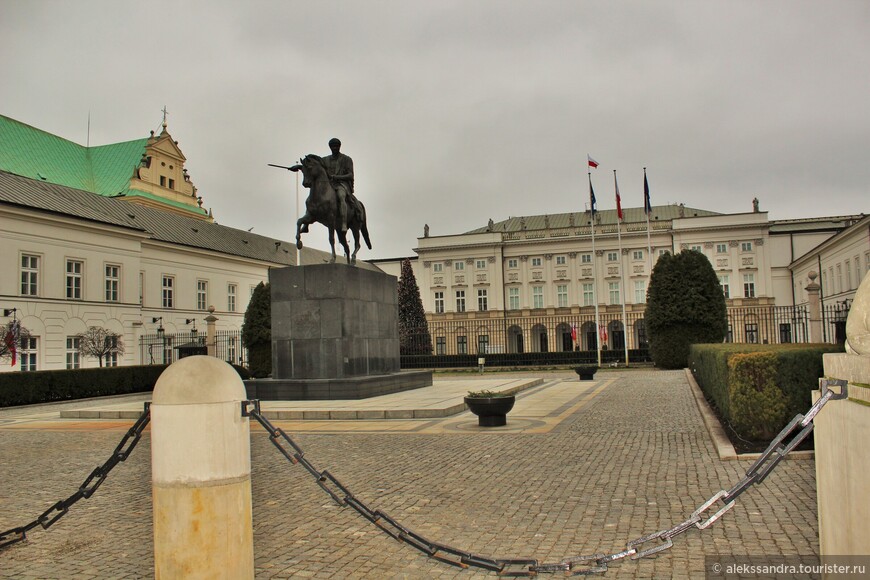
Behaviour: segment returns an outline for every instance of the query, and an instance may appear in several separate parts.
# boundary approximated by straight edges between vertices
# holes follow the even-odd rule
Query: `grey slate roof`
[[[280,240],[161,210],[137,205],[120,198],[108,198],[89,192],[24,177],[0,171],[0,204],[12,205],[129,229],[145,233],[153,240],[283,265],[294,265],[296,260],[295,245],[291,242]],[[329,253],[306,247],[302,250],[302,264],[321,263],[329,259]],[[357,262],[362,268],[377,269],[364,262]]]
[[[491,231],[502,232],[517,232],[523,230],[561,229],[571,227],[571,215],[575,228],[589,225],[592,216],[589,211],[514,217],[494,223]],[[681,206],[677,205],[652,206],[651,222],[672,220],[680,217]],[[622,223],[646,223],[646,216],[641,206],[636,208],[623,208],[624,219]],[[600,216],[600,221],[596,221],[596,226],[613,225],[617,224],[617,214],[616,209],[610,210],[601,210],[597,212]],[[684,217],[697,217],[723,215],[719,213],[685,206],[682,209]],[[467,232],[467,234],[482,233],[490,231],[487,225]]]

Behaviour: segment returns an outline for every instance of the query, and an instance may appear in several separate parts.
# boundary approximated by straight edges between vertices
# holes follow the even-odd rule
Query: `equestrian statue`
[[[303,175],[303,186],[310,191],[305,203],[306,213],[297,220],[296,246],[300,250],[303,246],[300,234],[309,232],[309,225],[318,222],[327,228],[332,255],[330,263],[335,263],[335,233],[338,232],[338,238],[349,264],[354,265],[360,246],[360,232],[368,248],[372,248],[367,228],[365,207],[354,195],[353,163],[350,157],[340,153],[341,142],[335,138],[328,141],[332,154],[325,157],[309,154],[302,158],[297,165],[284,168],[294,171],[301,171]],[[352,255],[345,235],[350,231],[353,235],[355,247]]]

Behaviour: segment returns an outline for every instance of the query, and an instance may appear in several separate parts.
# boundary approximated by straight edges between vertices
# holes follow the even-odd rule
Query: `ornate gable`
[[[155,137],[153,130],[145,146],[145,150],[130,182],[130,194],[129,201],[194,216],[213,221],[210,215],[202,209],[202,198],[197,196],[197,190],[184,167],[186,158],[168,131],[164,120],[162,132]],[[148,195],[137,195],[137,191]]]

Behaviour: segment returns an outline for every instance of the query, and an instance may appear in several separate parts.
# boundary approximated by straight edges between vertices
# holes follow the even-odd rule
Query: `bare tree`
[[[20,353],[22,341],[30,338],[31,334],[28,329],[20,325],[20,322],[10,321],[0,328],[1,337],[0,335],[0,361],[4,361],[12,358],[13,346],[16,353]]]
[[[97,358],[99,361],[99,366],[103,367],[103,359],[111,355],[123,355],[125,351],[121,335],[100,327],[90,326],[85,332],[77,335],[78,343],[78,350],[81,355]]]

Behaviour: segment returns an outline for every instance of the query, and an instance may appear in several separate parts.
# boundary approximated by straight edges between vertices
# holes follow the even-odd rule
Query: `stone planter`
[[[594,376],[598,369],[598,367],[591,365],[586,365],[582,366],[574,367],[574,371],[578,374],[580,381],[589,380],[594,380]]]
[[[478,416],[478,425],[484,427],[502,426],[506,425],[506,415],[513,407],[515,403],[515,395],[492,397],[473,397],[465,396],[464,401],[468,407],[474,414]]]

